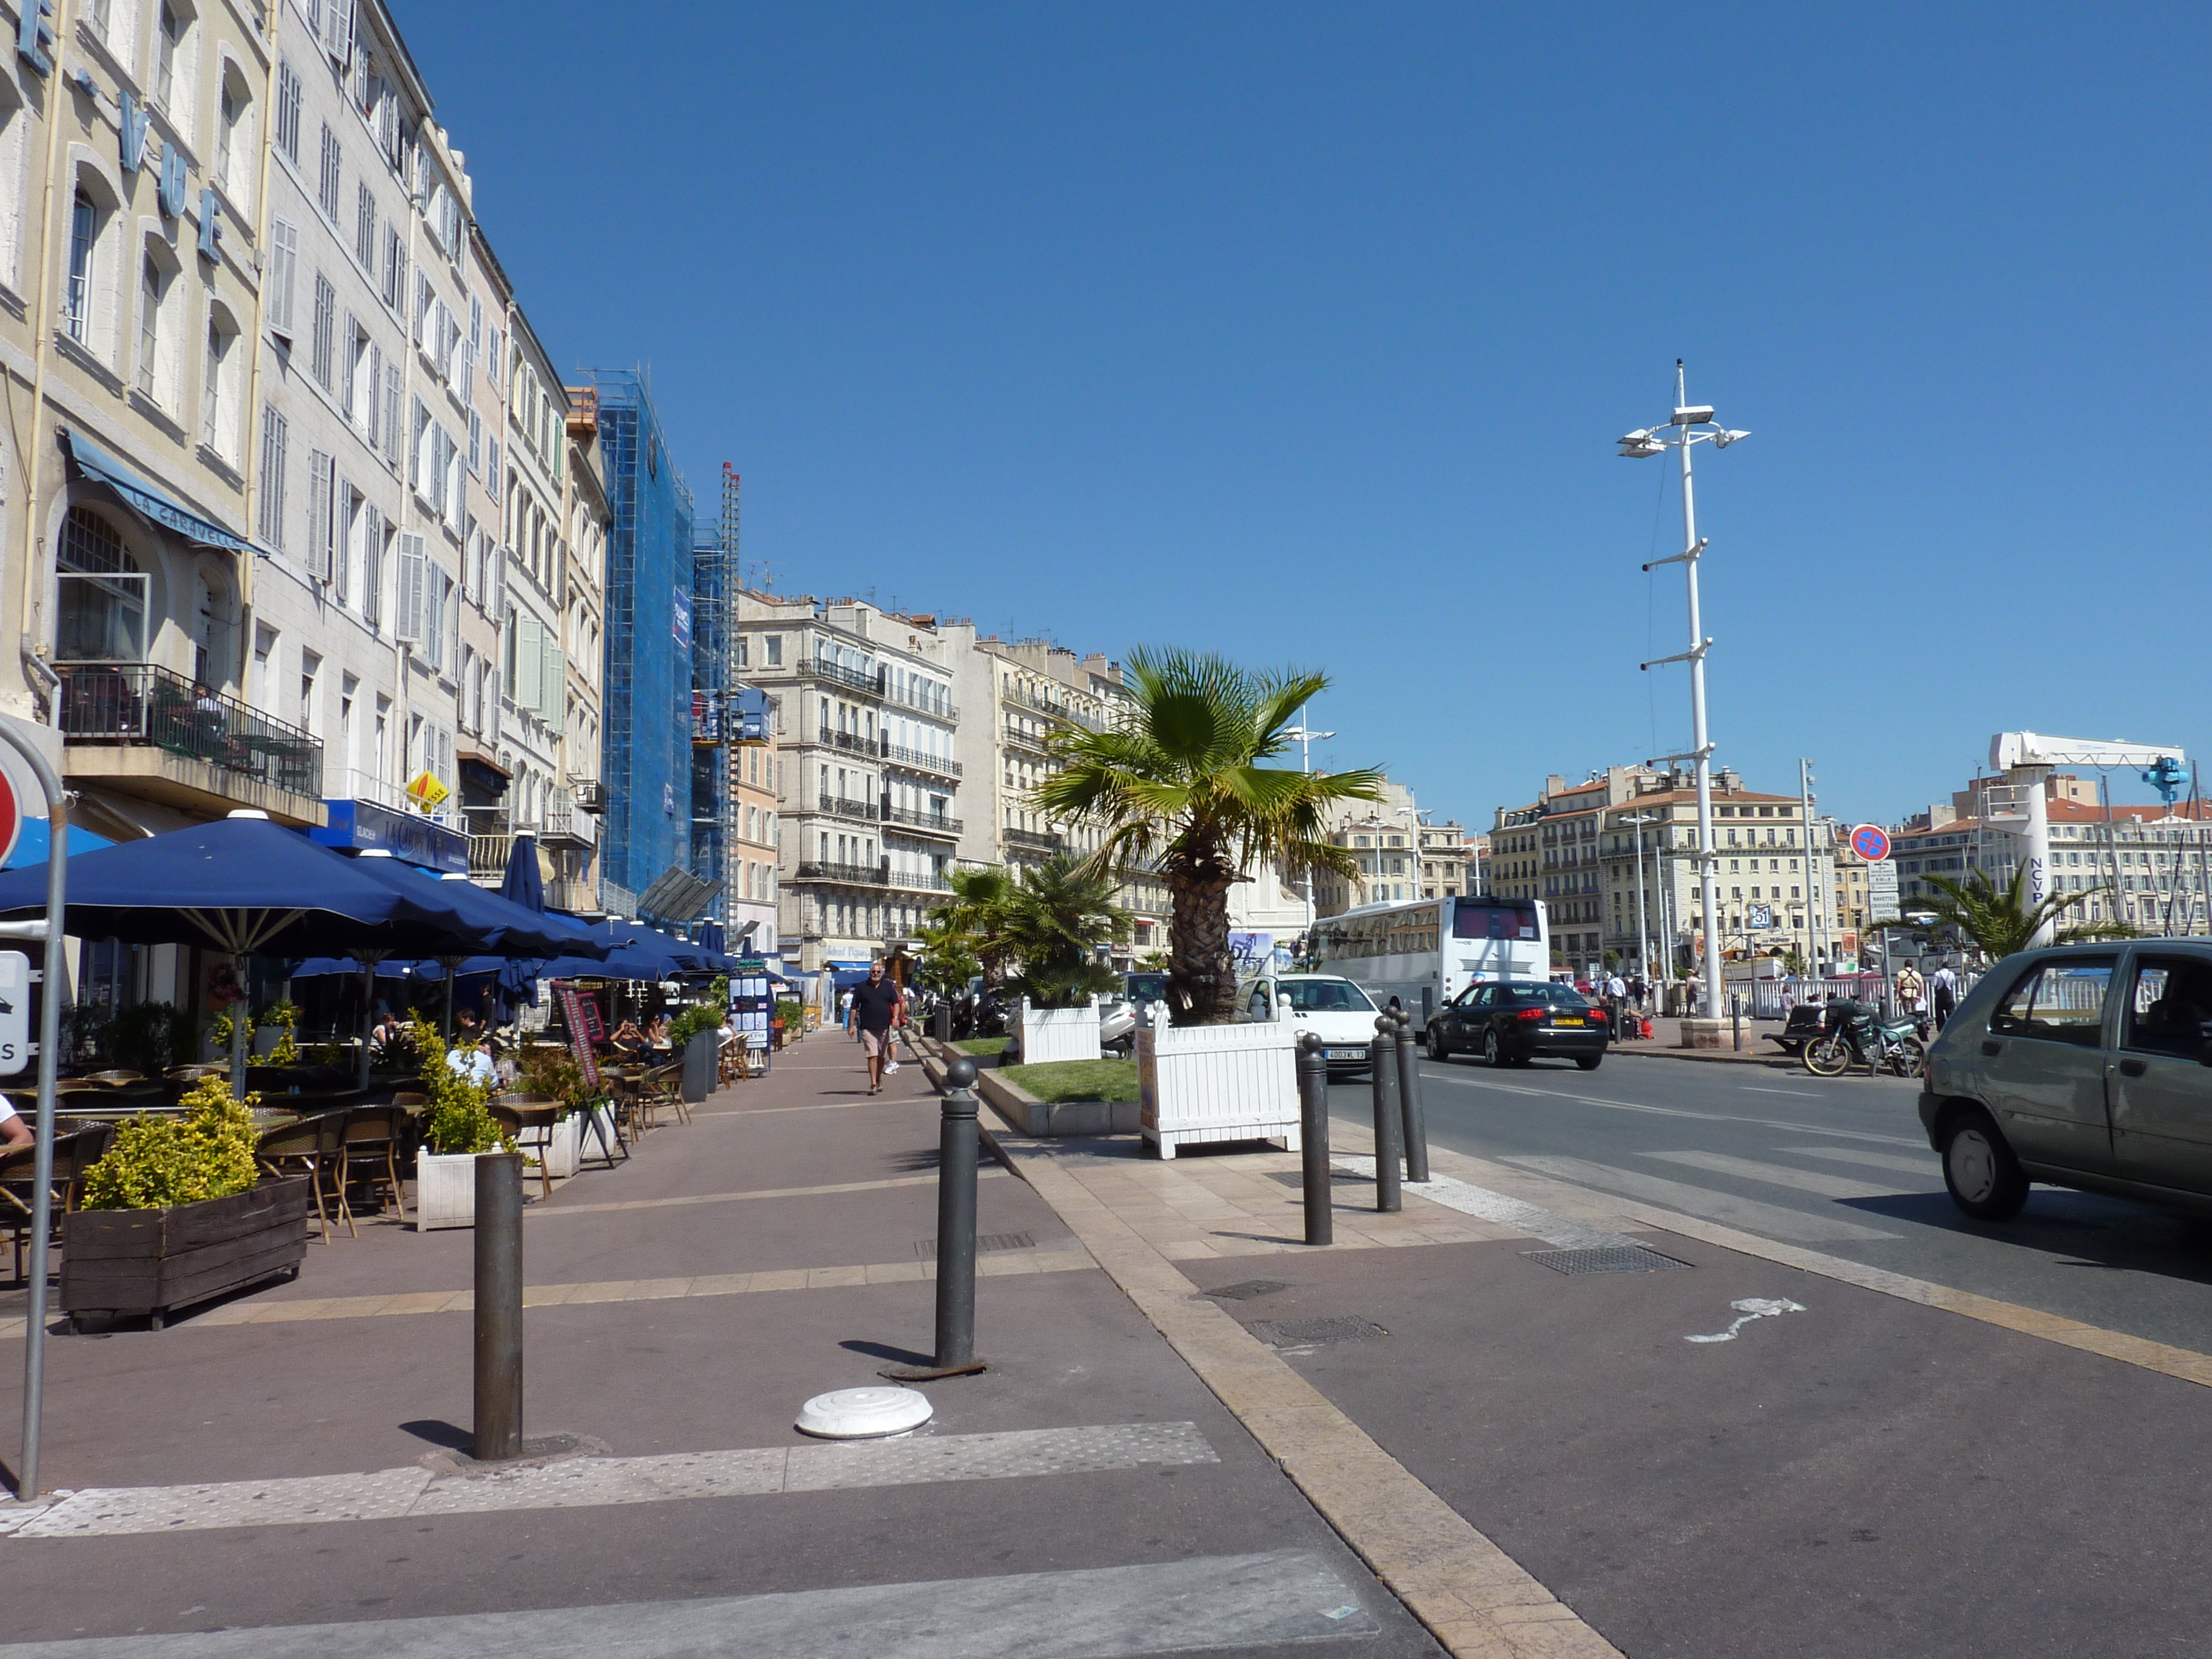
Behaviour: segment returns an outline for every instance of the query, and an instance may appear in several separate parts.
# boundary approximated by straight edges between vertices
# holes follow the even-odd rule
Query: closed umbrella
[[[535,839],[528,835],[518,835],[514,838],[501,891],[504,898],[530,910],[543,913],[545,908],[542,878]]]

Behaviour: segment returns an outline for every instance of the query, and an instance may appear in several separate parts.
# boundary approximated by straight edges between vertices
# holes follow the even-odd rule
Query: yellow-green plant
[[[442,1155],[469,1154],[512,1147],[512,1142],[488,1109],[489,1090],[471,1081],[448,1064],[447,1046],[435,1027],[418,1017],[410,1023],[409,1034],[420,1060],[419,1081],[430,1103],[423,1115],[423,1138],[433,1152]]]
[[[181,1098],[186,1111],[181,1119],[149,1115],[124,1121],[107,1152],[88,1171],[84,1202],[88,1209],[151,1209],[225,1196],[250,1188],[256,1183],[255,1133],[250,1113],[261,1097],[252,1093],[242,1103],[232,1096],[227,1080],[219,1075],[204,1079]]]
[[[292,1066],[300,1063],[301,1054],[295,1036],[301,1011],[287,1000],[271,1005],[262,1012],[261,1023],[281,1030],[283,1034],[266,1058],[266,1063],[274,1066]]]
[[[215,1014],[210,1018],[210,1032],[216,1051],[219,1055],[230,1054],[234,1036],[234,1015],[227,1012]],[[254,1027],[249,1012],[246,1034],[246,1047],[251,1048]]]

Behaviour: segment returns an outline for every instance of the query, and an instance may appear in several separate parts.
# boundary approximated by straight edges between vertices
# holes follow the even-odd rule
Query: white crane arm
[[[1992,769],[2002,773],[2018,767],[2076,766],[2091,768],[2137,769],[2152,767],[2163,757],[2184,762],[2185,756],[2181,747],[2052,736],[2027,732],[1996,733],[1990,742],[1990,762]]]

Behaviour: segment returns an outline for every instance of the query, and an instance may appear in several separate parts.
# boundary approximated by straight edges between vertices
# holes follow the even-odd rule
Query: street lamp
[[[1302,773],[1310,775],[1310,744],[1313,740],[1332,740],[1337,734],[1334,731],[1318,732],[1310,729],[1307,709],[1302,706],[1298,725],[1283,729],[1282,736],[1297,740],[1301,744]],[[1306,951],[1309,961],[1313,958],[1312,935],[1317,921],[1317,911],[1314,896],[1314,873],[1308,869],[1304,881],[1306,943]]]
[[[1686,567],[1690,647],[1686,652],[1640,665],[1644,670],[1679,661],[1690,664],[1693,747],[1687,754],[1660,757],[1662,761],[1695,761],[1698,845],[1697,848],[1705,938],[1705,1018],[1718,1021],[1722,994],[1721,932],[1717,896],[1717,860],[1711,812],[1711,760],[1713,746],[1708,736],[1703,664],[1712,641],[1702,635],[1697,563],[1706,544],[1696,536],[1691,452],[1695,443],[1707,441],[1723,448],[1750,434],[1717,427],[1712,406],[1690,404],[1686,398],[1683,363],[1678,359],[1675,404],[1669,421],[1652,428],[1634,430],[1619,440],[1620,456],[1634,459],[1655,456],[1669,448],[1679,450],[1685,544],[1682,553],[1644,564],[1647,572],[1660,565],[1680,562]]]

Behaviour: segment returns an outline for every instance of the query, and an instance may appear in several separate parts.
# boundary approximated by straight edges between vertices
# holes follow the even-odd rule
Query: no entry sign
[[[0,865],[3,865],[15,849],[21,830],[23,816],[14,781],[7,768],[0,767]]]
[[[1887,860],[1891,853],[1891,842],[1887,832],[1878,826],[1869,823],[1856,826],[1850,835],[1850,844],[1855,853],[1868,863],[1878,863]]]

